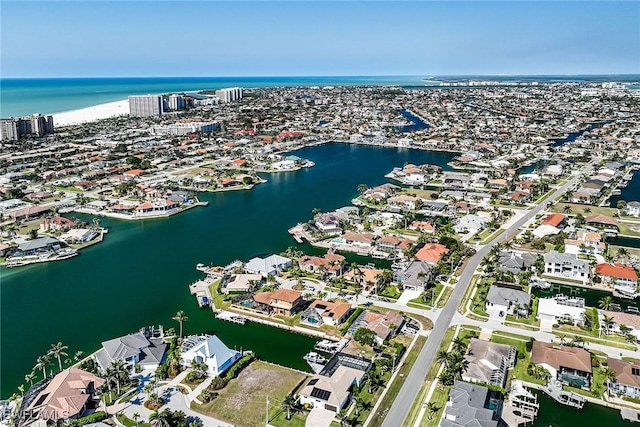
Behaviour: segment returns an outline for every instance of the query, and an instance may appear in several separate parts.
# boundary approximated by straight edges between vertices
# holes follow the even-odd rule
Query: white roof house
[[[484,229],[488,221],[484,218],[477,215],[470,214],[462,217],[458,219],[457,223],[452,227],[457,233],[476,233]]]
[[[534,237],[539,238],[540,238],[551,235],[555,235],[559,233],[560,231],[561,230],[549,224],[543,224],[534,229],[532,233]]]
[[[245,264],[245,270],[250,273],[269,275],[276,275],[279,271],[283,271],[291,267],[292,263],[292,259],[276,255],[272,255],[265,258],[254,257]]]
[[[577,297],[569,297],[559,294],[554,297],[548,298],[540,298],[538,304],[538,312],[537,316],[541,322],[541,330],[551,330],[553,325],[560,321],[572,322],[575,324],[582,324],[585,311],[585,299]]]
[[[180,360],[180,364],[188,368],[194,359],[197,363],[205,363],[208,367],[207,372],[210,376],[215,377],[221,374],[233,365],[236,361],[242,357],[242,353],[238,351],[229,349],[217,336],[195,336],[187,337],[182,345],[182,350]]]

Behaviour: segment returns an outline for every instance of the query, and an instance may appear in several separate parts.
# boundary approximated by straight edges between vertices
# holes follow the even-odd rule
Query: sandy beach
[[[129,114],[129,104],[128,100],[123,100],[101,104],[81,109],[57,113],[53,114],[54,126],[58,127],[81,124],[112,117]]]

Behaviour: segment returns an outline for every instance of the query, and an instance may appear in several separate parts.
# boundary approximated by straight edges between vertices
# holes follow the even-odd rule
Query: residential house
[[[302,298],[302,293],[297,291],[283,288],[279,288],[274,292],[268,292],[258,293],[254,295],[254,301],[265,306],[267,306],[272,314],[290,317],[294,315],[301,309],[304,302]]]
[[[409,225],[409,229],[416,230],[420,231],[420,232],[429,234],[433,234],[435,230],[435,228],[433,224],[429,222],[419,221],[414,221]]]
[[[364,379],[365,375],[372,365],[368,360],[343,353],[336,353],[325,366],[319,374],[313,375],[300,391],[299,395],[301,404],[306,405],[306,404],[321,408],[337,413],[346,408],[351,399],[354,385],[360,386]]]
[[[599,310],[599,323],[601,331],[606,333],[627,334],[634,336],[636,341],[640,341],[640,315],[627,312]],[[609,324],[605,318],[611,319]]]
[[[589,276],[590,266],[588,261],[578,259],[575,254],[560,253],[556,251],[552,251],[543,255],[545,264],[544,274],[553,278],[574,280],[579,281],[586,285],[589,281]]]
[[[382,237],[376,241],[377,248],[381,251],[385,252],[394,253],[398,251],[403,251],[410,247],[412,243],[411,241],[407,239],[394,236],[387,235]]]
[[[193,362],[206,364],[208,376],[213,377],[219,376],[232,366],[236,361],[242,357],[242,353],[238,351],[229,349],[216,335],[209,336],[205,335],[202,336],[189,336],[184,339],[181,347],[180,364],[185,368],[189,368]]]
[[[52,237],[46,236],[27,241],[18,245],[17,251],[14,255],[14,257],[20,257],[31,256],[59,251],[61,247],[60,242],[58,239]]]
[[[538,312],[537,317],[541,322],[541,329],[550,331],[553,325],[562,322],[577,325],[582,325],[584,321],[585,309],[585,302],[584,298],[576,297],[569,297],[562,294],[558,294],[553,297],[545,298],[539,298],[538,303]]]
[[[95,353],[94,358],[100,367],[105,370],[110,366],[113,361],[118,360],[123,361],[133,372],[135,364],[139,364],[143,369],[156,369],[163,362],[167,345],[161,338],[147,338],[142,332],[139,332],[102,342],[102,349]]]
[[[624,209],[626,215],[633,216],[637,217],[640,216],[640,201],[631,201],[626,204]]]
[[[398,196],[394,196],[387,199],[387,202],[390,207],[394,207],[403,210],[416,210],[420,208],[421,204],[421,200],[419,197],[404,195],[400,195]]]
[[[402,289],[408,289],[421,292],[425,291],[432,274],[431,271],[431,267],[428,263],[421,261],[412,261],[406,268],[396,271],[395,280]]]
[[[468,369],[461,375],[464,381],[484,383],[504,388],[505,387],[509,369],[515,366],[517,352],[515,347],[508,345],[495,343],[474,338],[471,338],[465,358],[469,363]]]
[[[592,378],[591,356],[589,352],[579,347],[558,346],[554,344],[535,340],[533,344],[531,358],[532,363],[543,367],[549,371],[553,379],[561,383],[588,390],[591,384]]]
[[[493,284],[490,288],[485,301],[485,310],[491,318],[503,318],[507,315],[516,315],[528,316],[530,311],[531,297],[528,293],[521,290],[494,285]]]
[[[374,245],[375,236],[371,233],[359,233],[348,231],[342,236],[342,240],[346,243],[344,244],[365,248],[370,248]]]
[[[227,294],[230,293],[246,293],[251,291],[253,285],[257,288],[261,283],[264,277],[260,274],[233,274],[229,276],[224,278],[221,289],[223,293]]]
[[[68,244],[80,244],[88,242],[98,235],[97,231],[93,229],[89,228],[74,228],[76,229],[71,229],[64,233],[59,236],[60,240]]]
[[[43,233],[48,232],[66,231],[70,229],[75,226],[76,222],[67,218],[56,215],[55,217],[45,219],[39,226],[39,231]]]
[[[426,262],[431,265],[435,265],[445,254],[449,253],[449,249],[443,245],[436,243],[427,243],[426,245],[419,249],[415,255],[415,259]]]
[[[71,366],[57,374],[42,391],[40,391],[26,408],[30,420],[43,420],[55,422],[61,420],[74,419],[82,416],[87,410],[96,408],[101,403],[95,398],[98,388],[104,384],[105,380],[93,374]]]
[[[344,256],[337,254],[326,253],[323,257],[305,255],[297,259],[299,268],[305,271],[318,273],[323,271],[330,276],[337,277],[342,274],[342,270],[345,260]]]
[[[600,255],[604,253],[606,246],[602,239],[602,234],[597,232],[581,230],[577,230],[572,238],[564,240],[565,248],[565,253],[574,254],[579,254]]]
[[[449,390],[449,399],[445,407],[444,415],[440,423],[440,427],[472,427],[476,426],[489,427],[497,427],[502,424],[501,420],[502,404],[502,396],[497,392],[492,391],[485,387],[476,384],[468,383],[456,380],[453,387]]]
[[[342,228],[340,224],[340,218],[336,215],[332,213],[321,214],[316,220],[315,223],[315,227],[321,232],[325,234],[338,234],[342,233]]]
[[[250,273],[261,274],[265,276],[272,275],[276,275],[281,272],[286,270],[292,266],[292,259],[273,254],[265,258],[255,257],[248,261],[245,265],[245,270]]]
[[[347,332],[352,336],[358,328],[366,328],[372,331],[376,334],[375,339],[380,346],[384,341],[393,337],[397,331],[401,329],[404,323],[404,317],[392,311],[382,313],[370,310],[364,310],[358,317],[351,326]]]
[[[466,233],[476,234],[483,230],[486,226],[489,221],[485,218],[478,215],[470,214],[462,217],[458,219],[453,227],[454,231],[461,234]]]
[[[566,216],[558,213],[551,213],[543,220],[541,224],[544,225],[549,225],[559,229],[563,229],[566,225]]]
[[[604,263],[600,263],[595,266],[595,272],[600,275],[604,283],[620,286],[627,287],[634,290],[638,287],[638,277],[634,268],[630,266],[619,263],[612,264]]]
[[[319,300],[315,300],[305,311],[302,315],[301,322],[315,327],[319,327],[325,324],[333,326],[339,326],[347,320],[352,310],[352,305],[345,303],[341,303]]]
[[[498,264],[498,270],[505,272],[510,272],[514,274],[518,274],[522,272],[531,271],[534,267],[538,257],[538,255],[533,253],[527,252],[503,251],[499,253]]]
[[[608,382],[609,391],[614,394],[620,397],[628,397],[634,399],[640,399],[640,364],[633,362],[616,359],[609,357],[607,359],[607,366],[615,372],[615,380]]]
[[[618,231],[618,221],[615,219],[602,214],[596,214],[598,215],[593,215],[586,218],[585,221],[586,224],[602,229],[612,231]]]

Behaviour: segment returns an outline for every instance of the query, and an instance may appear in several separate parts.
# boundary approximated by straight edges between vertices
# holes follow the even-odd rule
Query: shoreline
[[[61,112],[52,114],[55,127],[64,127],[84,124],[119,116],[129,115],[129,102],[126,98],[125,100],[110,102],[79,109]]]

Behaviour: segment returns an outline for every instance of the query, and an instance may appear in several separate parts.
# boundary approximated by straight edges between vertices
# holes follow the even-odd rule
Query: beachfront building
[[[183,96],[179,94],[173,94],[169,95],[168,100],[169,108],[174,111],[185,109],[186,105],[186,104],[185,100]]]
[[[88,410],[97,408],[100,402],[95,398],[98,388],[104,384],[105,380],[91,373],[72,367],[64,370],[57,374],[51,381],[33,400],[26,409],[30,421],[41,420],[56,422],[60,420],[74,419],[80,417]]]
[[[540,341],[534,341],[533,343],[531,359],[532,363],[543,367],[550,372],[552,378],[560,383],[589,390],[591,383],[592,375],[591,356],[589,352],[581,348],[564,346]]]
[[[229,277],[225,276],[221,288],[222,292],[226,294],[231,293],[247,293],[253,288],[258,289],[261,285],[263,278],[262,274],[231,274]]]
[[[629,216],[633,216],[637,217],[640,216],[640,202],[638,201],[630,201],[632,202],[628,202],[625,206],[625,214]]]
[[[473,338],[471,338],[465,359],[469,362],[469,366],[462,376],[463,381],[478,382],[493,385],[504,388],[507,380],[509,370],[515,366],[517,352],[515,347],[509,345],[494,343]]]
[[[163,362],[167,345],[161,338],[148,338],[141,332],[131,334],[127,335],[102,342],[102,349],[95,353],[94,358],[100,367],[105,370],[110,366],[113,361],[118,360],[123,361],[132,372],[136,364],[139,364],[143,369],[154,370]]]
[[[445,413],[440,423],[440,427],[465,427],[469,426],[498,427],[501,417],[503,401],[500,394],[482,386],[456,380],[453,387],[449,390],[449,399],[445,407]]]
[[[299,394],[301,404],[307,404],[334,412],[338,412],[347,406],[351,399],[353,387],[355,385],[360,386],[372,364],[369,361],[358,357],[343,353],[336,353],[325,366],[319,374],[313,375],[301,390]]]
[[[227,88],[216,90],[215,94],[221,101],[227,103],[239,100],[243,98],[243,89],[239,87],[232,88]]]
[[[181,347],[180,364],[185,368],[189,368],[193,362],[206,364],[208,376],[213,377],[219,376],[232,366],[236,361],[242,357],[242,353],[238,351],[230,349],[216,336],[202,335],[204,336],[190,336],[185,338]]]
[[[32,137],[30,136],[41,137],[54,133],[54,127],[53,118],[51,115],[45,116],[38,114],[33,114],[35,115],[18,118],[0,119],[0,141],[16,141],[24,137]]]
[[[615,379],[608,381],[608,387],[610,392],[620,397],[624,396],[635,399],[640,399],[640,364],[633,362],[616,359],[609,357],[607,359],[607,366],[615,372]]]
[[[560,253],[556,251],[552,251],[544,255],[545,268],[544,269],[544,275],[551,277],[549,278],[567,279],[570,281],[578,281],[586,285],[589,281],[589,276],[590,266],[588,261],[578,259],[575,254]]]
[[[161,95],[136,95],[128,97],[130,114],[131,117],[148,117],[161,116],[165,110],[163,109],[164,103]]]

